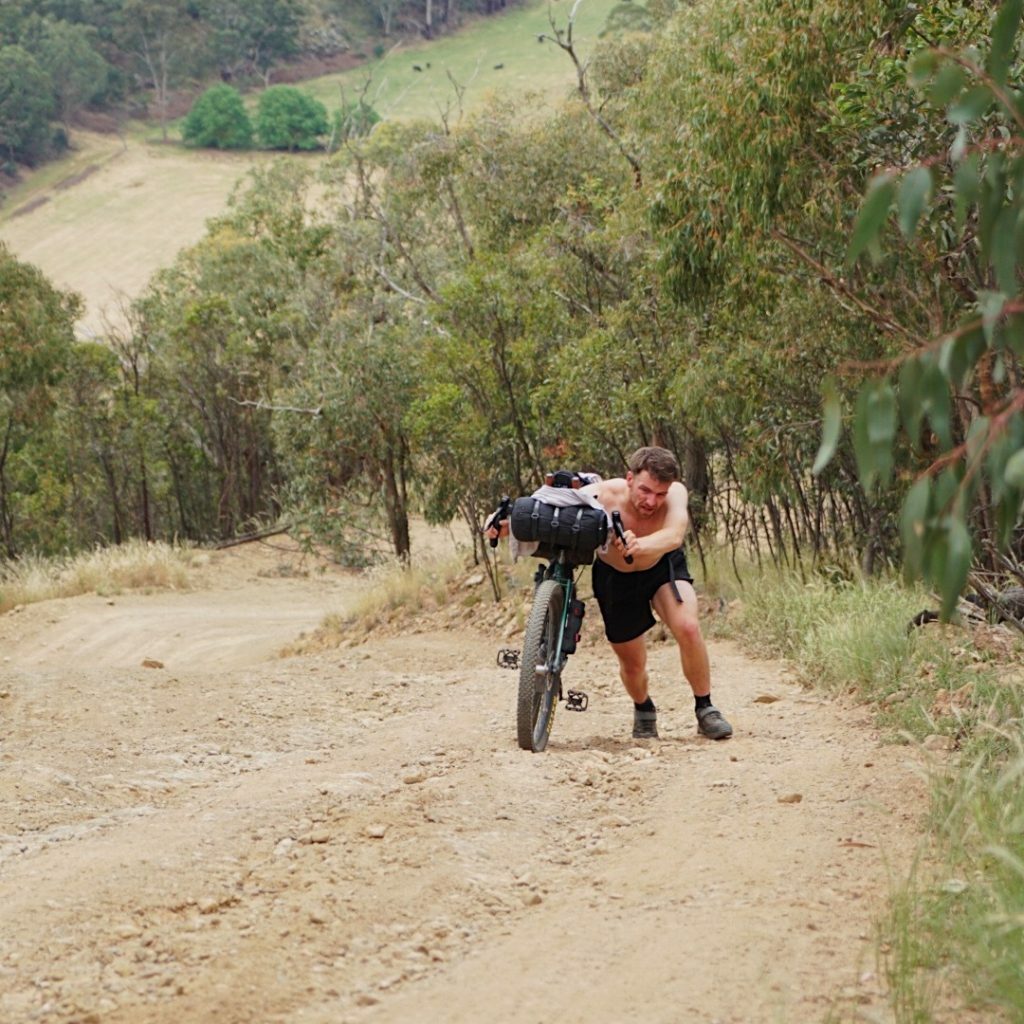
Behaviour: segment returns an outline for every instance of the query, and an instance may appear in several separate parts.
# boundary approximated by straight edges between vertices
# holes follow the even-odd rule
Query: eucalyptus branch
[[[834,292],[844,298],[881,328],[901,337],[918,348],[924,345],[923,339],[868,303],[855,293],[846,282],[834,275],[827,267],[814,257],[794,239],[779,229],[774,229],[771,233],[772,237],[781,243],[800,259],[815,270],[822,282]]]
[[[594,316],[594,312],[590,307],[580,300],[567,295],[558,289],[552,289],[553,293],[565,302],[569,307],[576,306],[589,316]]]
[[[419,268],[396,231],[394,231],[381,206],[371,201],[369,207],[371,211],[383,228],[386,236],[393,244],[408,266],[414,279],[428,297],[437,300],[437,295],[420,273]]]
[[[621,137],[603,116],[599,108],[594,105],[587,77],[587,65],[580,60],[573,41],[573,29],[578,8],[582,0],[575,0],[567,21],[567,27],[564,32],[556,26],[553,15],[549,7],[548,19],[553,34],[540,33],[537,41],[551,41],[569,56],[575,68],[577,76],[577,90],[590,116],[613,143],[632,169],[635,187],[639,189],[642,185],[642,168],[636,156],[628,150]]]
[[[940,46],[935,51],[938,55],[943,56],[972,73],[976,78],[989,88],[1021,131],[1024,131],[1024,117],[1007,91],[994,80],[985,69],[961,54]]]
[[[386,283],[393,291],[410,301],[425,305],[427,304],[427,300],[419,296],[414,295],[404,289],[390,278],[382,266],[377,266],[376,272]]]
[[[229,401],[239,406],[255,408],[266,411],[295,413],[318,417],[323,414],[323,407],[309,408],[279,405],[266,402],[262,400],[241,400],[227,395]]]
[[[984,327],[984,318],[980,316],[962,324],[953,330],[945,332],[928,341],[921,341],[915,349],[888,359],[857,361],[844,361],[841,365],[841,370],[872,370],[884,373],[891,373],[909,359],[915,358],[923,352],[934,352],[949,340],[956,340]],[[1024,313],[1024,301],[1017,299],[1005,301],[998,318],[1017,313]]]

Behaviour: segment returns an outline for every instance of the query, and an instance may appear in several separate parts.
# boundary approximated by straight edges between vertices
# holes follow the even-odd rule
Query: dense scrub
[[[936,163],[956,132],[945,105],[961,96],[923,94],[907,76],[936,47],[1005,45],[987,4],[932,5],[912,16],[884,0],[852,7],[831,0],[710,0],[678,8],[651,4],[639,31],[607,38],[581,76],[578,94],[556,115],[544,121],[504,101],[458,123],[380,124],[367,136],[349,138],[319,173],[285,163],[257,175],[203,240],[152,282],[124,336],[66,351],[48,382],[55,434],[76,455],[6,486],[8,554],[127,537],[223,537],[287,511],[344,548],[343,535],[379,521],[399,556],[407,553],[409,508],[476,525],[501,492],[531,489],[547,466],[565,461],[616,474],[630,449],[654,441],[674,449],[686,468],[699,544],[719,535],[758,558],[876,567],[900,559],[900,499],[913,481],[952,468],[978,408],[1005,411],[1006,443],[1013,446],[1020,370],[1016,348],[1005,345],[991,366],[968,364],[909,393],[930,417],[898,436],[892,423],[893,392],[873,384],[858,400],[870,413],[868,426],[843,427],[839,411],[869,380],[978,307],[989,267],[973,225],[988,193],[966,196],[956,214],[968,233],[953,232],[948,200],[922,219],[928,195],[921,195],[913,233],[874,220],[876,263],[847,263],[851,226],[875,169]],[[962,566],[961,522],[1016,552],[1014,484],[966,492],[946,473],[963,506],[955,515],[931,503],[921,529]],[[832,376],[828,458],[811,472],[822,431],[821,383]],[[67,509],[59,533],[47,534],[32,509]],[[1006,117],[987,107],[976,134],[1006,132]],[[577,59],[569,25],[547,39]],[[995,549],[982,546],[979,568],[999,568]],[[944,582],[956,576],[944,563],[932,565]],[[917,535],[913,517],[904,520],[903,539]]]

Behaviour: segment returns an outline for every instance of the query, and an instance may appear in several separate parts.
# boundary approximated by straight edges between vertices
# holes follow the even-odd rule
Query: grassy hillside
[[[10,190],[0,213],[0,239],[21,259],[38,265],[57,286],[81,293],[87,308],[78,328],[84,337],[103,333],[107,322],[121,323],[120,306],[140,293],[154,271],[170,263],[178,251],[202,237],[207,219],[221,212],[233,187],[255,163],[276,158],[269,153],[227,154],[157,144],[155,131],[141,125],[123,139],[76,132],[73,151],[64,159],[43,167]],[[455,91],[448,74],[464,89],[463,108],[473,110],[494,94],[532,94],[539,107],[556,103],[575,85],[575,72],[568,58],[550,43],[539,44],[537,36],[549,29],[549,11],[563,27],[572,5],[566,0],[552,0],[473,22],[456,35],[429,43],[397,45],[381,57],[347,73],[328,76],[306,84],[330,109],[339,106],[342,94],[355,95],[369,82],[367,96],[386,119],[437,118],[440,110],[455,109]],[[578,9],[575,36],[581,54],[589,52],[615,0],[583,0]]]
[[[464,91],[463,102],[468,111],[495,95],[535,95],[540,103],[557,104],[575,84],[575,75],[569,58],[550,42],[539,42],[541,33],[551,33],[549,17],[562,29],[572,8],[572,0],[554,0],[474,22],[459,34],[432,42],[395,46],[380,59],[342,74],[330,75],[307,83],[308,89],[329,108],[338,106],[342,93],[351,97],[369,84],[365,96],[385,118],[437,118],[439,110],[455,109],[455,83]],[[620,0],[583,0],[577,11],[573,37],[583,55],[589,52],[609,13]]]

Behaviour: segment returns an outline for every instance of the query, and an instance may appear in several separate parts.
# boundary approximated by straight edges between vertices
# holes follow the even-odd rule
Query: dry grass
[[[70,597],[88,593],[111,594],[129,590],[184,589],[189,586],[189,569],[195,553],[191,550],[162,543],[151,544],[135,540],[116,547],[102,548],[68,559],[52,560],[29,558],[0,567],[0,614],[14,607],[60,597]]]
[[[449,602],[453,585],[458,578],[466,573],[466,559],[460,555],[429,559],[411,568],[395,560],[384,561],[365,570],[366,591],[356,599],[346,613],[328,615],[316,630],[282,651],[282,657],[337,647],[358,639],[398,619],[414,617],[437,610]]]
[[[180,250],[202,239],[208,219],[224,212],[229,193],[250,168],[273,157],[256,152],[242,155],[194,153],[179,147],[161,147],[130,139],[125,149],[117,138],[80,134],[74,136],[79,151],[29,177],[4,206],[0,237],[19,259],[38,265],[56,286],[82,294],[87,310],[78,326],[81,337],[104,335],[107,322],[120,326],[122,304],[141,293],[154,272],[171,264]],[[60,188],[61,182],[81,173],[83,161],[87,167],[99,167],[72,187]],[[19,217],[12,215],[43,196],[50,200]]]

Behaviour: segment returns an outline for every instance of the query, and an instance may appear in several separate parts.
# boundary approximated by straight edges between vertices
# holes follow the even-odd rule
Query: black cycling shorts
[[[672,583],[677,599],[682,600],[673,584],[679,580],[692,583],[684,552],[680,549],[665,554],[652,568],[634,572],[622,572],[608,565],[598,557],[592,568],[593,589],[604,621],[606,637],[611,643],[624,643],[640,636],[657,623],[650,606],[654,596],[665,583]]]

